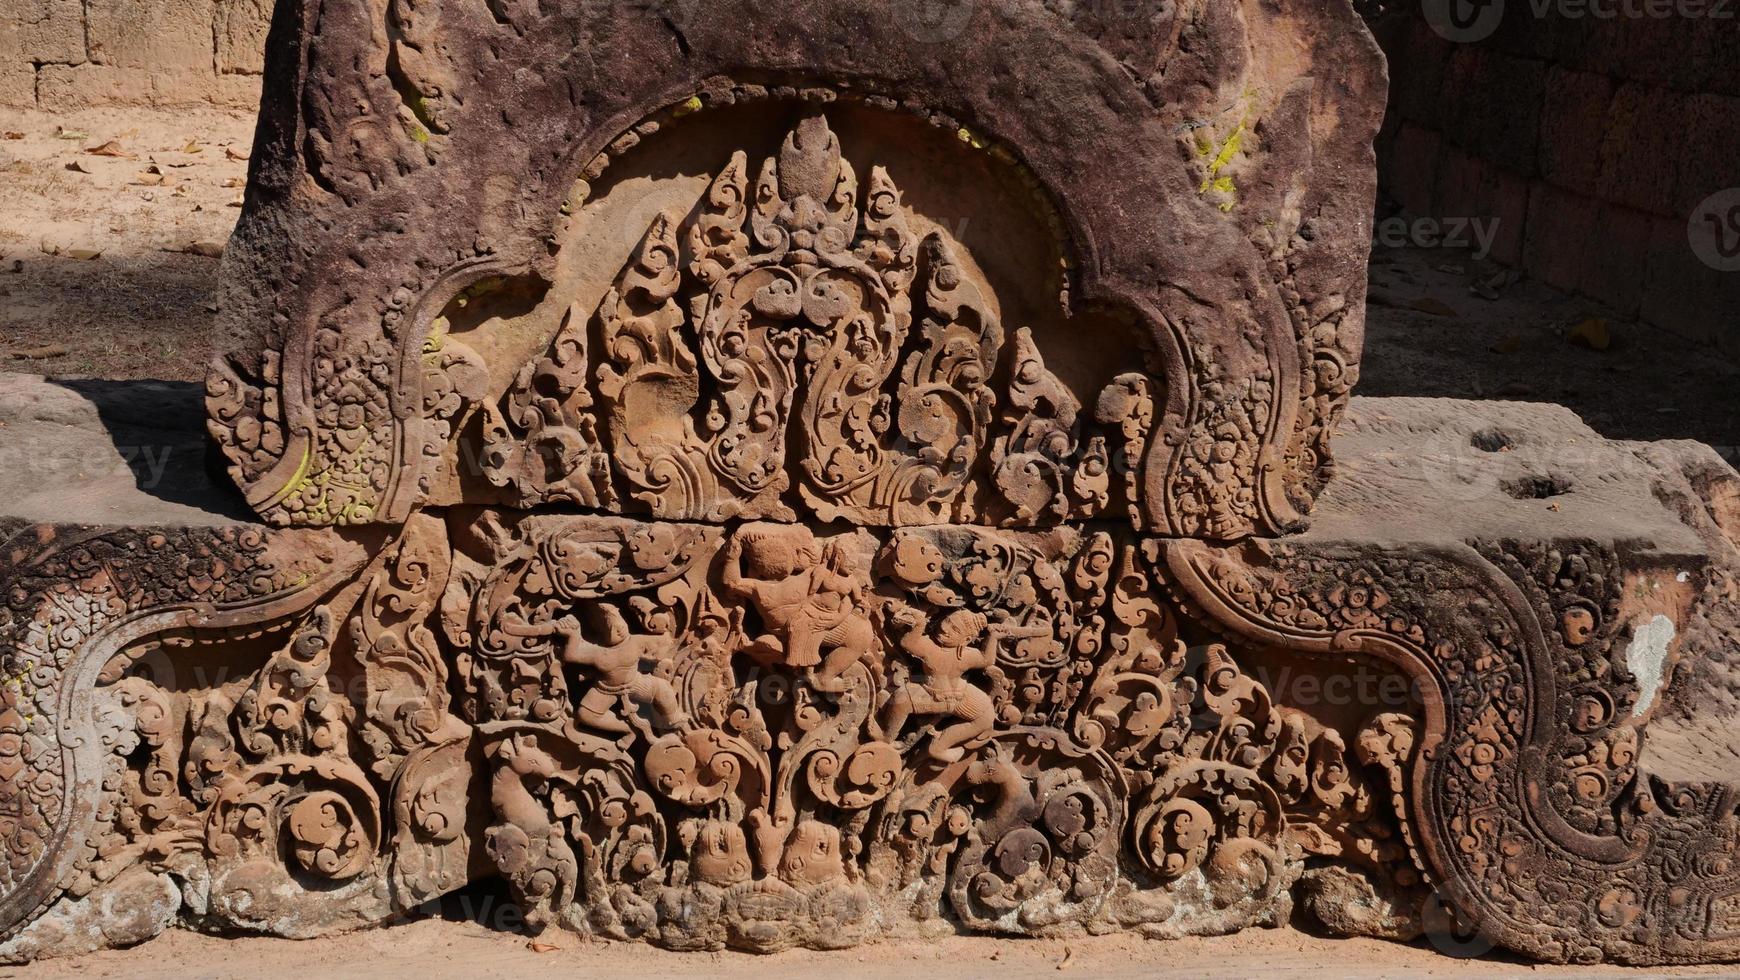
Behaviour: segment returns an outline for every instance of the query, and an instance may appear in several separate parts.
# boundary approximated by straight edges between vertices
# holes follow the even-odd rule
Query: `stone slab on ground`
[[[1026,726],[991,734],[1015,752],[1064,751],[1070,792],[1123,827],[1092,846],[1121,869],[1115,903],[1156,938],[1287,921],[1296,896],[1304,915],[1345,932],[1407,938],[1432,929],[1422,869],[1491,942],[1549,960],[1673,962],[1734,955],[1675,910],[1719,907],[1740,885],[1718,868],[1688,881],[1674,869],[1735,843],[1722,813],[1740,758],[1717,701],[1677,689],[1732,691],[1739,476],[1702,446],[1605,442],[1562,408],[1519,404],[1360,398],[1351,404],[1341,468],[1308,532],[1235,545],[1164,539],[1121,550],[1120,609],[1154,602],[1148,627],[1209,640],[1171,665],[1087,661],[1088,692],[1148,674],[1194,704],[1188,731],[1256,725],[1237,756],[1195,759],[1189,737],[1136,767],[1163,786],[1224,787],[1272,818],[1226,829],[1202,852],[1142,826],[1167,798],[1124,800],[1073,743],[1082,737],[1137,760],[1139,722],[1094,710],[1099,736]],[[663,582],[644,607],[696,588],[700,609],[719,586],[698,572],[729,535],[755,556],[788,525],[725,530],[564,514],[498,515],[467,508],[419,513],[393,543],[368,532],[195,522],[141,500],[154,525],[105,529],[5,520],[11,658],[33,679],[28,702],[35,747],[22,755],[21,821],[56,850],[16,867],[0,911],[29,924],[0,953],[19,959],[141,940],[175,922],[311,937],[406,920],[477,873],[467,856],[482,850],[507,878],[515,907],[560,947],[570,927],[626,939],[607,911],[623,892],[544,893],[567,843],[528,788],[563,776],[549,753],[588,752],[664,773],[648,791],[694,798],[674,747],[623,754],[576,725],[560,736],[511,718],[470,726],[449,711],[447,671],[464,671],[461,697],[496,712],[523,669],[498,675],[487,647],[449,647],[514,626],[454,628],[474,595],[571,591],[594,579],[634,594],[640,576]],[[778,876],[734,892],[731,822],[693,827],[695,879],[657,886],[656,941],[683,948],[894,941],[899,949],[946,927],[863,917],[899,860],[868,841],[870,877],[841,879],[837,858],[792,863],[791,848],[856,855],[806,820],[792,830]],[[110,392],[108,417],[51,382],[8,379],[26,431],[98,452],[140,414],[191,394],[183,387]],[[985,530],[908,529],[881,552],[839,565],[921,575],[927,549],[948,548],[957,563],[1008,546],[1038,566],[1086,547],[1067,529],[1033,537]],[[253,670],[249,657],[266,659],[249,691],[283,683],[321,714],[305,722],[338,756],[286,754],[251,704],[205,686],[203,663]],[[152,779],[97,786],[110,766],[179,769],[184,761],[215,779],[216,804],[159,799],[151,838],[123,820]],[[1010,860],[976,865],[972,851],[928,895],[967,916],[994,910]],[[1263,671],[1279,662],[1327,681],[1374,667],[1409,679],[1402,701],[1342,701]],[[225,816],[254,784],[221,775],[237,763],[264,782],[282,767],[317,772],[323,789],[299,782],[264,824]],[[1708,753],[1683,765],[1639,750],[1658,715],[1674,740],[1704,739]],[[1044,934],[1071,943],[1101,911],[1065,903],[1044,905]],[[754,893],[784,908],[800,886],[843,929],[816,933],[809,914],[730,904]],[[234,744],[210,727],[194,740],[158,719],[228,714],[247,740]],[[1028,842],[1038,830],[965,810],[950,824]],[[432,659],[413,673],[376,667],[376,650],[398,655],[407,635]],[[103,611],[49,634],[30,630],[86,595]],[[516,571],[528,555],[577,555],[559,576]],[[337,689],[353,690],[366,737],[326,706]],[[1290,780],[1281,736],[1302,738],[1309,780]],[[1203,884],[1168,885],[1141,868],[1200,868]],[[189,435],[191,416],[171,408],[147,436]],[[443,640],[435,636],[432,582],[451,581]],[[879,583],[870,609],[883,624],[906,622]],[[861,532],[829,540],[830,557],[876,544]],[[394,943],[399,929],[363,929],[351,949]],[[383,837],[372,800],[391,798],[396,830]],[[353,751],[395,775],[381,784],[348,761]],[[287,852],[259,844],[254,827],[279,827]],[[103,911],[119,901],[149,912],[122,921]],[[663,562],[608,557],[651,549],[677,557]],[[1198,886],[1218,897],[1210,908],[1190,898]],[[1023,779],[985,762],[984,778]],[[545,842],[529,851],[512,843],[533,832]],[[946,733],[933,725],[907,753]],[[474,739],[494,760],[469,762]],[[494,816],[464,802],[485,793]],[[1076,589],[1095,565],[1074,563]],[[155,748],[135,754],[132,730]]]
[[[251,523],[252,516],[232,487],[206,466],[208,450],[200,386],[184,382],[49,381],[35,376],[0,373],[0,498],[6,518],[42,524],[167,526]]]

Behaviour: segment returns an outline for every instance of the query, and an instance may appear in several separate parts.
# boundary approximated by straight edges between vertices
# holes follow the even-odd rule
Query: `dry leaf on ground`
[[[33,348],[22,349],[12,352],[12,357],[16,359],[32,360],[47,359],[62,356],[69,353],[69,349],[60,345],[47,345]]]

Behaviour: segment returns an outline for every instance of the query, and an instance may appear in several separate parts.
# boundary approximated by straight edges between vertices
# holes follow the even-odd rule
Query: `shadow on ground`
[[[1469,285],[1485,272],[1481,265],[1447,249],[1374,249],[1366,344],[1358,394],[1368,396],[1425,396],[1560,403],[1574,410],[1605,437],[1624,440],[1693,439],[1716,446],[1731,462],[1740,457],[1740,365],[1719,352],[1663,330],[1616,318],[1596,304],[1527,280],[1504,286],[1493,300],[1472,293]],[[1593,319],[1603,321],[1610,343],[1598,350],[1572,338],[1576,327]]]
[[[210,350],[218,260],[207,257],[163,252],[79,260],[60,256],[8,254],[0,271],[0,355],[9,369],[66,377],[97,377],[113,379],[158,378],[189,381],[201,379]]]

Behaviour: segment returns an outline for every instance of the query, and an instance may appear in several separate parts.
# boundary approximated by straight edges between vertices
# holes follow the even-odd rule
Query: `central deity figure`
[[[749,601],[760,616],[766,632],[752,639],[744,651],[760,662],[814,670],[813,681],[818,689],[835,692],[843,687],[842,676],[851,665],[870,656],[876,644],[875,630],[864,611],[865,585],[854,556],[837,542],[821,547],[806,527],[748,530],[734,537],[726,548],[722,583],[731,595]]]

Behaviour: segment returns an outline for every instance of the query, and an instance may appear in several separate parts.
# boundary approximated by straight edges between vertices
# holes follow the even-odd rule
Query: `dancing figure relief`
[[[990,696],[968,678],[967,674],[996,666],[1004,641],[1049,635],[1049,629],[988,621],[985,614],[967,609],[950,610],[932,625],[924,613],[910,606],[896,605],[889,618],[904,630],[897,648],[920,666],[892,695],[883,728],[886,739],[897,741],[912,716],[943,715],[952,722],[933,735],[928,750],[929,756],[945,764],[959,761],[966,752],[983,744],[997,723],[997,710]]]

